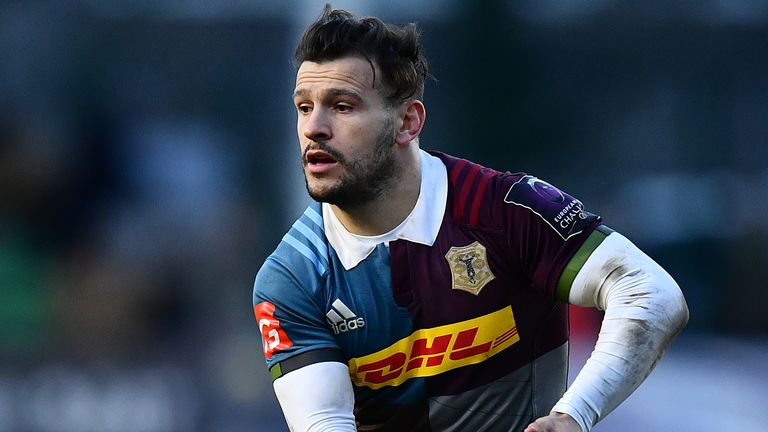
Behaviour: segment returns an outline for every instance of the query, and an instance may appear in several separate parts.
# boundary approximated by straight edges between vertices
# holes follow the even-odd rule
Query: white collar
[[[413,209],[403,222],[392,230],[384,234],[375,236],[361,236],[350,233],[337,218],[327,203],[322,203],[322,210],[325,233],[330,244],[336,252],[342,264],[346,270],[352,269],[369,255],[375,249],[378,244],[385,243],[388,247],[388,242],[398,239],[405,240],[430,246],[434,243],[441,225],[446,206],[448,186],[447,169],[441,160],[420,149],[421,180],[419,196]]]

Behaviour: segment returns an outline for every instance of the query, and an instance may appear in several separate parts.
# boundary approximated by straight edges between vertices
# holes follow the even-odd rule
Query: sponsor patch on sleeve
[[[294,344],[281,327],[279,321],[274,317],[275,305],[270,302],[261,302],[254,306],[254,312],[263,340],[263,345],[265,356],[268,360],[277,352],[288,348]]]
[[[525,175],[511,186],[504,198],[504,202],[528,208],[550,226],[561,237],[565,240],[583,231],[597,216],[584,210],[582,202],[561,191],[557,188],[546,182],[533,176]]]

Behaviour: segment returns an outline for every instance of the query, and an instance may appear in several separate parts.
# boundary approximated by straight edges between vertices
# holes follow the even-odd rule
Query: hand
[[[556,412],[552,412],[547,416],[539,418],[528,426],[523,432],[581,432],[581,429],[577,422],[568,414]]]

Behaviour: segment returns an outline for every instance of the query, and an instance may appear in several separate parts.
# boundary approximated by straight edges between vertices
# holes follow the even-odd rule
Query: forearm
[[[667,272],[618,233],[612,233],[589,259],[574,281],[569,298],[571,303],[605,310],[605,315],[594,351],[566,393],[552,410],[570,414],[585,432],[627,398],[651,372],[669,344],[682,329],[688,318],[688,310],[679,287]]]
[[[291,372],[277,379],[274,383],[275,392],[287,422],[292,432],[356,432],[355,418],[353,412],[354,398],[348,372],[347,366],[337,362],[323,362],[309,365]]]

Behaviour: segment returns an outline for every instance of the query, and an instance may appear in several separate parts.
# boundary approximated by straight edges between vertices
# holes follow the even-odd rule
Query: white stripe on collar
[[[446,206],[448,186],[447,169],[440,159],[420,150],[420,158],[421,180],[419,197],[413,209],[403,222],[388,233],[376,236],[363,236],[352,234],[345,228],[332,211],[329,204],[323,202],[322,209],[325,233],[331,246],[336,252],[342,264],[346,270],[352,269],[368,256],[381,242],[387,245],[391,240],[401,239],[430,246],[434,243],[441,225]]]

